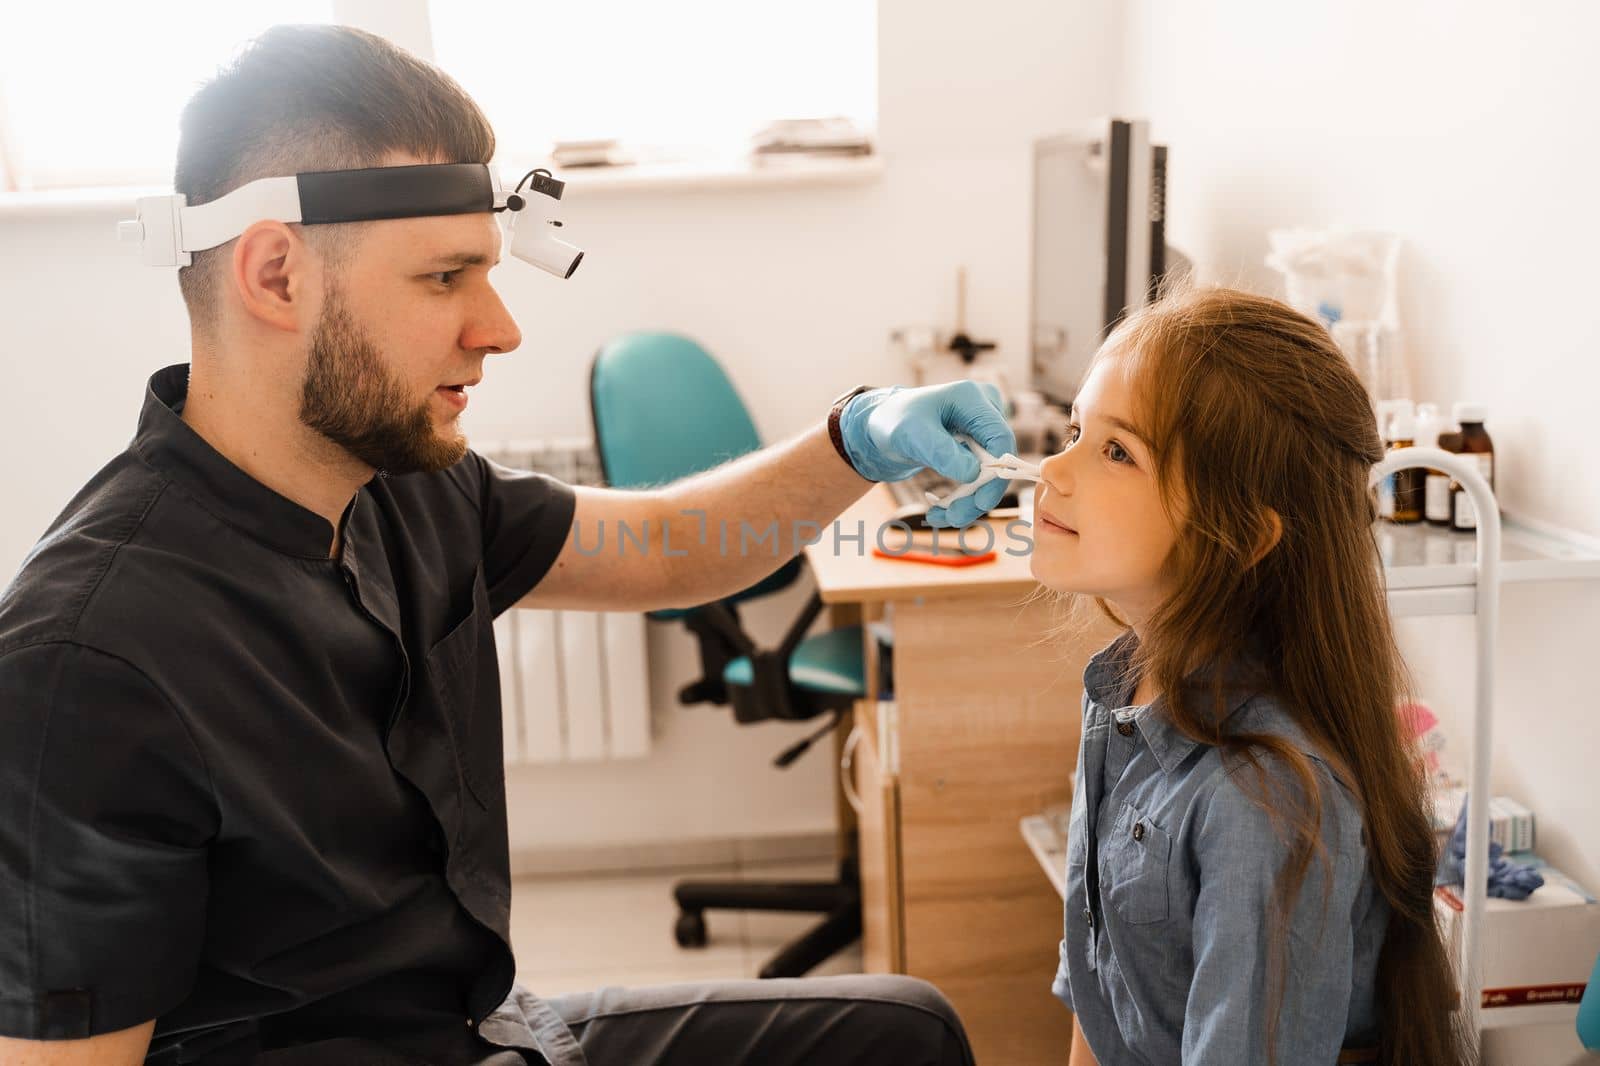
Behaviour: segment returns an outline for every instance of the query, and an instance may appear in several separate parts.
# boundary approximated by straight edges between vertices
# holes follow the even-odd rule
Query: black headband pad
[[[477,163],[407,165],[296,174],[303,225],[456,214],[492,211],[494,204],[494,189],[488,166]]]

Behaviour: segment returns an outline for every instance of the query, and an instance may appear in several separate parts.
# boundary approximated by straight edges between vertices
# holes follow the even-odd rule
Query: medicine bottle
[[[1453,417],[1461,426],[1458,454],[1476,462],[1483,476],[1489,483],[1491,489],[1495,489],[1495,467],[1492,441],[1484,426],[1487,416],[1487,408],[1481,404],[1461,402],[1454,405]],[[1451,527],[1456,530],[1474,530],[1478,527],[1474,504],[1459,483],[1451,481]]]
[[[1409,415],[1412,409],[1411,401],[1407,399],[1382,400],[1375,405],[1379,432],[1385,451],[1390,450],[1394,440],[1393,427],[1395,417],[1401,413]],[[1394,515],[1394,494],[1396,482],[1394,476],[1384,477],[1377,487],[1378,517],[1390,521]]]
[[[1434,469],[1422,472],[1422,517],[1435,525],[1450,525],[1450,475]],[[1438,414],[1438,403],[1417,403],[1416,408],[1416,448],[1441,448],[1438,439],[1444,430],[1454,428],[1445,424],[1445,416]]]
[[[1452,497],[1452,478],[1440,470],[1430,470],[1426,479],[1425,492],[1425,519],[1431,525],[1446,528],[1451,527]],[[1441,450],[1452,454],[1460,452],[1460,428],[1452,421],[1441,419],[1435,445]]]
[[[1421,467],[1402,468],[1390,475],[1392,507],[1388,519],[1397,524],[1414,524],[1422,521],[1425,492],[1426,469]],[[1415,418],[1408,404],[1395,410],[1390,419],[1388,451],[1412,447],[1415,442]]]

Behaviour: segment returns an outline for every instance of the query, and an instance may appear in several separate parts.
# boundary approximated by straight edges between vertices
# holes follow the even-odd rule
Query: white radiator
[[[644,615],[636,614],[512,609],[502,614],[494,623],[501,684],[505,762],[509,765],[629,758],[649,754],[651,737]],[[584,437],[558,440],[511,442],[478,448],[480,453],[507,467],[545,472],[574,485],[598,483],[599,473],[593,443]]]
[[[650,715],[644,615],[635,614],[531,610],[512,608],[494,622],[501,680],[505,760],[509,765],[640,757],[650,751]]]

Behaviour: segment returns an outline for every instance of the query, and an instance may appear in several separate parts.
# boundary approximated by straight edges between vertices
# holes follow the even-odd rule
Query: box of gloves
[[[1508,851],[1529,851],[1537,847],[1534,813],[1525,806],[1510,797],[1494,796],[1490,798],[1489,813],[1490,840]],[[1433,809],[1431,813],[1434,830],[1441,843],[1447,841],[1457,822],[1466,800],[1466,789],[1459,787],[1442,787],[1432,791]]]
[[[1534,865],[1545,882],[1523,900],[1490,897],[1486,901],[1481,937],[1484,963],[1483,1006],[1487,1009],[1551,1003],[1578,1003],[1600,952],[1600,904],[1577,883],[1530,852],[1514,852],[1506,855],[1509,861]],[[1453,956],[1459,957],[1464,911],[1460,885],[1444,885],[1435,889],[1435,909]]]

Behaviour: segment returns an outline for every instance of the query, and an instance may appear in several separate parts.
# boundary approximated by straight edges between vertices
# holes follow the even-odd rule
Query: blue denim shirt
[[[1265,812],[1224,769],[1218,749],[1189,740],[1166,720],[1161,699],[1146,707],[1128,708],[1134,685],[1125,668],[1137,638],[1130,632],[1093,657],[1085,673],[1082,737],[1068,842],[1064,934],[1053,992],[1068,1005],[1101,1066],[1144,1064],[1211,1066],[1265,1063],[1269,918],[1275,882],[1286,852]],[[1290,951],[1278,1028],[1276,1061],[1284,1066],[1335,1063],[1340,1049],[1377,1044],[1374,973],[1387,925],[1388,906],[1369,874],[1358,803],[1328,770],[1289,715],[1268,696],[1244,689],[1232,696],[1226,728],[1284,736],[1312,758],[1324,789],[1323,834],[1331,866],[1314,854],[1290,921]],[[1329,885],[1325,923],[1322,908],[1324,884]]]

